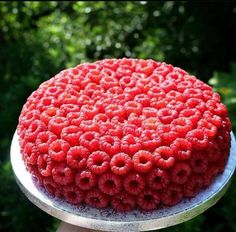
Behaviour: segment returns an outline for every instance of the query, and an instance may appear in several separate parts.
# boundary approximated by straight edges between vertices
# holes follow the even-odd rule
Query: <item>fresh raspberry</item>
[[[215,126],[211,123],[206,120],[202,119],[198,122],[198,128],[202,130],[207,134],[208,138],[214,138],[216,136],[217,132],[217,127]]]
[[[55,135],[60,136],[62,129],[68,126],[69,123],[65,117],[54,117],[49,121],[48,126],[48,130],[54,133]]]
[[[122,188],[122,184],[121,180],[119,176],[113,173],[105,173],[100,176],[98,182],[98,186],[100,191],[108,195],[112,195],[110,196],[116,195],[120,192]]]
[[[152,152],[158,147],[160,146],[162,141],[160,136],[156,133],[155,132],[154,130],[143,130],[141,135],[141,139],[143,148]]]
[[[109,202],[109,197],[100,191],[96,189],[92,190],[90,190],[86,193],[85,200],[86,204],[87,204],[92,207],[99,208],[104,208],[108,206]]]
[[[30,126],[26,129],[25,134],[26,138],[27,136],[27,141],[35,143],[37,136],[39,133],[45,131],[45,124],[39,120],[36,120],[32,122]]]
[[[191,121],[193,125],[196,125],[199,120],[200,120],[201,116],[201,112],[199,110],[190,108],[189,109],[185,109],[180,112],[179,117],[182,117],[187,118]]]
[[[124,105],[124,106],[126,114],[129,115],[132,113],[137,113],[135,114],[140,115],[142,112],[142,105],[139,103],[135,101],[130,101],[128,102]]]
[[[79,143],[82,146],[84,146],[89,149],[90,152],[95,151],[99,148],[99,140],[100,134],[96,132],[89,131],[87,132],[86,132],[80,136]]]
[[[104,77],[100,80],[100,84],[105,90],[109,90],[107,89],[111,88],[115,86],[118,86],[118,82],[114,77],[110,76],[106,76]]]
[[[54,166],[54,164],[50,157],[46,154],[41,154],[43,155],[39,155],[37,159],[37,163],[38,169],[40,173],[42,176],[46,176],[47,177],[52,175],[52,169]]]
[[[147,175],[147,182],[149,187],[154,189],[156,190],[160,190],[166,188],[170,181],[170,178],[167,172],[168,171],[162,170],[158,168],[153,170],[149,173]]]
[[[97,176],[89,171],[85,171],[84,169],[84,171],[77,173],[75,177],[75,182],[77,186],[79,186],[80,189],[84,190],[88,190],[94,187],[95,185],[96,187],[97,181]]]
[[[221,154],[222,152],[220,148],[220,145],[217,143],[213,141],[209,141],[209,143],[206,154],[207,154],[208,159],[210,162],[214,162],[219,160],[222,154]]]
[[[81,105],[81,109],[80,111],[85,114],[85,115],[88,119],[92,119],[94,116],[98,114],[98,110],[95,106],[91,105],[83,105],[82,107]]]
[[[77,146],[79,143],[80,136],[82,135],[82,132],[81,132],[79,127],[72,125],[73,126],[69,126],[62,129],[61,134],[61,138],[67,142],[72,146]]]
[[[155,117],[150,117],[146,119],[145,119],[142,124],[142,127],[145,129],[154,130],[158,129],[157,128],[160,124],[161,123],[159,119]]]
[[[69,186],[64,186],[62,192],[63,190],[63,194],[65,198],[69,203],[76,204],[81,204],[84,200],[85,194],[82,190],[77,187],[72,185],[67,185]]]
[[[177,138],[171,145],[171,146],[175,152],[175,156],[177,160],[187,160],[189,159],[191,155],[192,145],[187,139],[179,138]]]
[[[79,128],[82,132],[86,132],[90,131],[95,132],[99,132],[99,124],[93,120],[84,120],[80,123]]]
[[[150,98],[145,94],[139,94],[135,96],[134,101],[139,103],[142,104],[143,107],[148,107],[150,104]]]
[[[66,156],[68,166],[75,169],[82,169],[86,167],[87,163],[87,159],[89,155],[89,150],[86,148],[82,146],[74,146],[76,147],[72,147],[68,150],[67,157]]]
[[[36,147],[33,143],[28,142],[25,146],[23,152],[23,160],[27,163],[32,164],[30,165],[35,165],[37,162],[37,158],[39,154],[38,153]]]
[[[43,131],[45,132],[40,132],[37,136],[35,143],[40,154],[46,154],[48,153],[48,149],[50,144],[57,139],[57,136],[52,133],[48,131]]]
[[[115,136],[107,135],[100,137],[100,148],[101,150],[106,152],[112,156],[113,155],[119,152],[120,150],[120,145],[121,143],[119,138]]]
[[[161,197],[161,201],[164,205],[171,206],[176,204],[180,202],[181,201],[183,197],[183,193],[181,187],[178,185],[170,185],[165,189],[163,191]]]
[[[170,123],[178,116],[178,112],[177,111],[173,109],[163,108],[164,109],[160,109],[157,114],[158,114],[158,116],[161,122],[165,124],[169,124]]]
[[[203,178],[201,176],[197,175],[192,175],[185,184],[185,187],[183,189],[183,193],[185,197],[187,197],[191,198],[195,196],[196,196],[196,194],[200,191],[203,186]]]
[[[149,189],[145,189],[144,191],[140,193],[137,197],[137,204],[142,210],[147,211],[155,209],[160,203],[161,197],[159,193],[153,190]]]
[[[129,134],[130,135],[127,135],[122,138],[121,145],[121,150],[126,153],[130,155],[134,154],[135,153],[140,150],[142,145],[141,144],[138,138],[133,136]]]
[[[51,178],[49,177],[47,177],[43,179],[43,185],[45,189],[46,189],[48,193],[54,196],[60,196],[62,192],[62,187]]]
[[[57,113],[57,108],[53,107],[48,108],[45,112],[44,110],[40,116],[40,120],[46,124],[47,126],[49,122]]]
[[[67,185],[71,183],[74,179],[74,174],[72,170],[73,169],[71,169],[64,164],[66,163],[57,163],[59,164],[55,164],[54,168],[52,170],[52,174],[53,180],[57,183],[61,185]]]
[[[157,112],[158,112],[155,108],[149,107],[144,107],[142,111],[142,113],[145,117],[149,118],[152,117],[156,117],[157,116]]]
[[[185,137],[186,134],[193,128],[193,124],[190,119],[182,117],[181,117],[174,119],[171,123],[172,127],[173,125],[174,130],[178,132],[180,138],[181,137]]]
[[[161,146],[155,150],[153,154],[154,158],[154,162],[157,167],[163,169],[169,169],[173,166],[175,162],[174,151],[169,147],[165,146]]]
[[[112,197],[111,202],[112,207],[117,211],[120,212],[125,212],[130,211],[135,208],[136,202],[135,198],[131,195],[125,192],[123,192],[120,194]]]
[[[205,157],[206,154],[201,152],[193,152],[191,157],[190,160],[190,164],[191,168],[194,173],[204,174],[207,171],[208,167],[208,161]]]
[[[172,178],[172,182],[178,184],[184,184],[186,182],[192,171],[190,166],[187,163],[181,162],[177,163],[176,163],[174,167],[171,169],[170,174]]]
[[[170,123],[169,125],[160,125],[157,129],[157,130],[161,136],[162,142],[163,145],[166,146],[170,146],[170,145],[174,140],[178,138],[178,132],[175,131],[175,128],[172,127]]]
[[[206,107],[206,106],[203,100],[202,100],[198,98],[191,98],[186,101],[186,105],[190,108],[196,109],[200,111],[200,112],[204,112]]]
[[[133,165],[135,170],[140,173],[146,173],[150,171],[152,167],[152,154],[150,152],[143,150],[139,150],[133,157]]]
[[[144,177],[140,174],[136,173],[129,173],[124,180],[123,184],[126,191],[127,192],[134,195],[138,195],[145,187],[145,181]]]
[[[96,122],[100,123],[101,122],[107,122],[109,119],[109,117],[105,114],[100,113],[98,114],[95,116],[94,116],[93,120]]]
[[[119,153],[115,155],[114,155],[111,160],[110,163],[111,171],[116,174],[119,175],[125,175],[131,170],[132,166],[132,161],[129,155],[128,155],[124,153]]]
[[[100,174],[105,172],[108,171],[109,167],[110,158],[108,154],[106,152],[100,151],[96,151],[89,155],[89,156],[87,160],[87,165],[88,167],[91,171],[92,172],[96,174]]]
[[[192,143],[192,147],[197,150],[201,150],[207,147],[208,145],[208,138],[207,134],[203,131],[199,129],[196,129],[189,131],[186,136],[187,140]]]
[[[52,142],[49,146],[48,151],[48,153],[52,160],[57,161],[62,161],[66,160],[67,153],[70,147],[70,145],[65,141],[61,139],[62,140],[56,140]]]

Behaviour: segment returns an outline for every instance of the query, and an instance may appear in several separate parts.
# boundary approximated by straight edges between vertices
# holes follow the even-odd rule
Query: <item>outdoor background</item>
[[[56,74],[62,69],[84,62],[111,57],[125,57],[150,58],[166,62],[185,69],[205,82],[214,86],[215,90],[219,92],[228,108],[235,130],[236,122],[236,35],[236,3],[212,3],[160,2],[142,2],[0,2],[0,231],[9,232],[38,232],[42,231],[51,232],[56,230],[58,221],[40,210],[28,201],[16,185],[9,160],[9,148],[22,106],[32,91],[36,89],[39,84]],[[236,177],[226,195],[213,207],[203,214],[190,221],[161,231],[165,232],[195,232],[202,231],[219,232],[224,231],[231,232],[236,231]]]

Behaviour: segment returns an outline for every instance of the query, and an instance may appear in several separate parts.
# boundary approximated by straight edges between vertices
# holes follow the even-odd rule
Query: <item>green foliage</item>
[[[16,127],[21,108],[29,95],[42,82],[50,78],[64,68],[73,66],[79,63],[110,57],[127,57],[150,58],[164,61],[183,68],[195,74],[205,82],[213,75],[210,82],[216,90],[220,92],[230,112],[234,126],[236,125],[234,118],[236,97],[234,92],[236,68],[236,64],[229,75],[229,64],[236,61],[236,35],[232,32],[236,26],[236,4],[232,2],[219,4],[205,3],[192,3],[180,1],[148,2],[84,1],[72,2],[68,1],[36,2],[14,1],[10,2],[0,2],[0,123],[0,226],[0,231],[26,232],[31,231],[55,231],[58,221],[47,215],[29,202],[16,185],[9,162],[9,149],[12,136]],[[236,231],[235,201],[233,199],[236,193],[232,185],[225,197],[214,207],[191,221],[169,228],[162,231],[182,231],[186,232],[211,231],[215,232],[225,230],[230,231]]]
[[[214,72],[213,77],[209,80],[209,84],[211,84],[214,88],[214,90],[221,94],[222,100],[226,105],[228,109],[229,113],[231,117],[231,121],[234,129],[236,128],[236,119],[234,113],[235,115],[236,109],[236,90],[235,92],[236,86],[236,63],[231,64],[231,72],[227,73],[223,72]]]

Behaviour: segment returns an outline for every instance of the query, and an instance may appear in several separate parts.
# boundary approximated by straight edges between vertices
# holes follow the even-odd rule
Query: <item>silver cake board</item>
[[[163,207],[153,211],[145,213],[136,210],[126,213],[118,213],[111,209],[104,209],[100,210],[86,206],[74,206],[60,199],[54,198],[47,194],[45,190],[36,186],[31,176],[26,169],[21,156],[17,133],[15,133],[11,145],[11,162],[17,183],[21,189],[30,201],[44,211],[53,216],[65,222],[78,227],[102,231],[113,231],[132,232],[154,230],[164,228],[178,224],[191,219],[202,213],[216,203],[225,193],[230,184],[230,182],[236,166],[236,142],[233,134],[231,132],[231,149],[229,158],[223,173],[217,176],[212,184],[207,188],[203,190],[195,197],[191,199],[184,199],[177,205],[170,207]]]

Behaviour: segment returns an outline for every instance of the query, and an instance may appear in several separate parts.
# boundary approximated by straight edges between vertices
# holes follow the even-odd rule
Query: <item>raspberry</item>
[[[181,117],[174,119],[171,123],[171,124],[175,130],[176,131],[177,131],[180,137],[185,137],[185,136],[193,127],[193,125],[190,119],[182,117]]]
[[[132,113],[137,113],[135,114],[140,115],[142,111],[142,105],[139,103],[135,101],[130,101],[126,103],[125,104],[124,106],[126,114],[129,115]]]
[[[121,142],[121,150],[126,153],[130,155],[131,155],[140,150],[141,148],[141,143],[140,143],[138,138],[134,136],[130,135],[125,135],[127,136],[124,136]]]
[[[99,124],[96,122],[92,120],[84,120],[80,123],[79,128],[82,132],[86,132],[90,131],[95,132],[99,132]]]
[[[206,107],[204,101],[198,98],[191,98],[186,101],[186,105],[190,108],[193,108],[199,110],[200,112],[204,112]]]
[[[43,154],[47,154],[48,153],[48,149],[50,144],[58,138],[52,133],[48,131],[43,131],[45,132],[40,132],[37,136],[35,143],[39,152],[39,153]]]
[[[104,208],[108,206],[109,202],[109,198],[103,193],[98,190],[89,190],[86,195],[85,198],[86,205],[87,204],[91,206],[91,207],[100,208]]]
[[[171,168],[174,164],[175,162],[175,158],[173,156],[174,151],[169,147],[165,146],[160,146],[160,147],[156,149],[153,155],[154,157],[154,162],[156,166],[162,169],[167,169]]]
[[[132,162],[131,157],[124,153],[119,153],[115,155],[114,155],[111,160],[110,163],[111,171],[116,174],[119,175],[124,175],[128,173],[131,170],[132,166]]]
[[[120,150],[120,145],[121,143],[119,138],[115,136],[105,135],[100,138],[100,148],[101,150],[106,152],[111,155],[113,155],[119,152]]]
[[[169,185],[162,193],[161,202],[166,205],[169,206],[170,206],[174,205],[178,203],[182,200],[183,196],[183,193],[181,187],[177,185]]]
[[[170,180],[168,173],[166,171],[159,169],[155,169],[148,173],[147,178],[147,182],[149,187],[155,189],[155,190],[159,190],[163,189],[169,184]]]
[[[81,132],[79,127],[75,126],[71,125],[73,126],[69,126],[62,129],[61,134],[61,138],[67,142],[72,146],[77,146],[79,143],[80,136],[82,135],[82,132]]]
[[[94,187],[95,185],[96,187],[97,181],[97,176],[89,171],[85,171],[85,170],[80,173],[77,173],[75,177],[75,182],[77,186],[79,186],[80,189],[84,190],[88,190]]]
[[[190,166],[187,163],[181,162],[177,163],[176,163],[174,167],[171,169],[170,174],[172,178],[172,182],[178,184],[184,184],[186,182],[192,171]]]
[[[122,193],[116,196],[113,196],[111,200],[111,204],[112,206],[116,211],[123,212],[131,211],[135,207],[136,203],[135,198],[131,195],[127,193],[123,192]]]
[[[133,163],[134,169],[138,172],[142,173],[146,173],[150,171],[152,167],[152,154],[150,152],[143,150],[139,150],[133,157]]]
[[[179,117],[182,117],[187,118],[191,121],[193,125],[196,125],[199,120],[200,120],[201,116],[201,112],[199,110],[195,109],[185,109],[181,111],[179,115]]]
[[[54,117],[49,121],[48,126],[48,130],[52,132],[59,137],[63,128],[67,127],[69,123],[66,119],[65,117]]]
[[[143,130],[141,135],[141,139],[143,148],[152,152],[159,146],[160,146],[162,141],[160,136],[156,133],[155,132],[154,130]]]
[[[207,147],[208,143],[208,138],[207,134],[202,131],[203,130],[198,129],[194,129],[194,130],[189,131],[186,136],[187,140],[192,143],[192,146],[194,149],[201,150]]]
[[[49,177],[47,177],[43,179],[43,185],[45,189],[46,189],[48,193],[54,196],[60,196],[62,191],[61,186],[59,184],[55,183],[55,181]]]
[[[42,122],[38,120],[36,120],[31,123],[31,124],[27,129],[25,133],[25,137],[26,136],[28,141],[31,142],[35,142],[38,134],[41,132],[43,132],[45,129],[45,124]]]
[[[38,168],[39,171],[42,176],[47,176],[45,177],[51,176],[52,172],[52,169],[54,165],[53,162],[50,157],[46,154],[38,156],[37,160],[37,164]]]
[[[109,167],[110,158],[109,155],[105,152],[100,151],[96,151],[89,155],[89,156],[87,160],[87,165],[91,172],[98,174],[104,173],[104,172],[108,171]]]
[[[201,129],[207,134],[208,138],[214,138],[216,136],[217,132],[217,127],[215,126],[211,123],[206,120],[202,119],[198,122],[198,128]]]
[[[134,195],[138,195],[145,187],[145,181],[144,177],[140,174],[136,173],[129,173],[124,180],[123,184],[126,191],[127,192]]]
[[[64,70],[49,80],[41,84],[38,89],[31,94],[22,109],[17,128],[19,139],[20,151],[27,170],[35,180],[37,185],[43,186],[48,193],[76,205],[84,203],[93,207],[101,208],[112,207],[115,211],[126,212],[134,209],[149,210],[158,209],[161,204],[170,206],[176,204],[184,197],[190,198],[195,196],[200,190],[210,185],[216,175],[223,172],[228,159],[231,145],[230,132],[232,128],[227,110],[218,93],[214,93],[212,88],[185,71],[162,62],[147,60],[122,58],[124,59],[107,59],[91,63],[82,64],[75,67]]]
[[[164,109],[160,109],[157,114],[158,114],[158,116],[161,122],[165,124],[169,124],[171,122],[178,116],[178,112],[177,111],[172,109],[173,110],[166,108],[162,108]]]
[[[44,110],[40,116],[40,120],[46,124],[47,126],[49,122],[57,113],[57,108],[53,107],[48,108],[45,112]]]
[[[140,208],[145,211],[151,210],[155,209],[160,202],[161,198],[159,193],[153,190],[150,189],[146,189],[138,195],[137,199],[137,203]]]
[[[63,163],[57,163],[59,164],[55,164],[54,168],[52,170],[52,174],[53,180],[57,183],[61,185],[67,185],[71,183],[74,179],[74,174],[72,170]]]
[[[190,165],[191,167],[193,172],[196,173],[203,174],[207,171],[208,167],[208,162],[206,158],[205,160],[205,153],[198,152],[194,152],[191,157],[190,160]]]
[[[52,160],[58,161],[62,161],[66,160],[66,156],[68,151],[70,147],[70,145],[65,141],[61,139],[62,140],[56,140],[50,144],[48,149],[48,153]]]
[[[155,130],[156,130],[159,124],[160,124],[160,120],[158,118],[154,117],[150,117],[150,118],[145,119],[142,124],[142,126],[144,129]]]
[[[124,89],[126,87],[131,87],[131,88],[135,86],[136,84],[137,79],[136,81],[135,78],[131,78],[130,76],[125,76],[121,78],[119,82],[121,87]]]
[[[67,157],[66,156],[68,166],[75,169],[82,169],[86,167],[87,163],[87,159],[89,154],[89,150],[86,148],[82,146],[74,146],[76,147],[72,147],[68,150]]]
[[[95,151],[99,148],[99,140],[100,134],[96,132],[89,131],[87,132],[86,132],[80,136],[79,143],[80,145],[85,147],[89,149],[90,152]]]
[[[195,196],[196,196],[196,194],[200,191],[203,186],[203,178],[200,176],[192,175],[185,184],[185,187],[183,189],[183,193],[185,197],[187,197],[191,198]]]
[[[171,146],[175,151],[175,155],[176,159],[181,160],[187,160],[189,159],[191,155],[191,151],[192,145],[188,140],[181,138],[177,138],[173,143]]]
[[[23,159],[28,163],[34,165],[37,163],[37,159],[38,155],[36,147],[33,143],[27,143],[24,148],[23,152],[24,156],[23,154]]]
[[[81,106],[81,107],[80,111],[85,114],[85,115],[88,119],[92,119],[98,112],[98,110],[95,106],[91,105],[85,105]]]
[[[148,107],[150,104],[150,98],[145,94],[139,94],[135,96],[134,101],[137,101],[135,102],[139,103],[144,107]]]
[[[68,185],[70,186],[64,186],[62,192],[63,190],[63,194],[65,198],[69,203],[76,204],[81,204],[84,200],[84,195],[85,195],[83,191],[77,187],[72,185]]]
[[[120,193],[120,192],[122,188],[122,183],[120,177],[112,173],[106,173],[101,175],[98,181],[98,186],[100,191],[108,195],[110,195],[112,196],[117,194]]]

